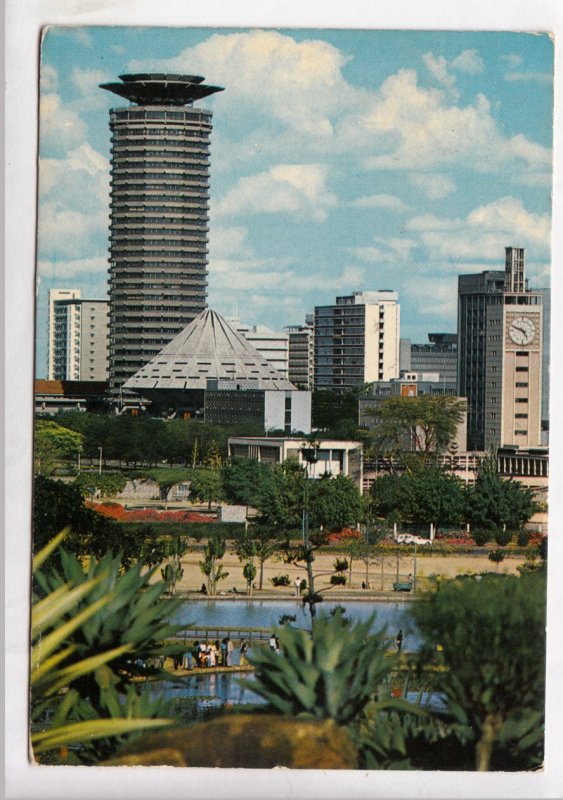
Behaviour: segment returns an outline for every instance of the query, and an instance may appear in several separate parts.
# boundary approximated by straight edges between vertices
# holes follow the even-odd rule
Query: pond
[[[175,681],[158,682],[154,684],[152,690],[156,693],[164,695],[167,699],[178,698],[198,698],[197,707],[201,710],[220,707],[226,705],[234,706],[243,705],[266,705],[266,700],[252,690],[247,684],[252,684],[255,679],[254,673],[212,673],[201,674],[180,678]],[[420,704],[441,712],[445,709],[444,697],[439,693],[424,692],[420,698],[417,691],[408,691],[406,697],[409,702],[416,703],[420,700]]]
[[[303,608],[299,601],[266,601],[262,600],[234,601],[215,599],[211,600],[192,602],[186,601],[172,619],[172,623],[178,623],[186,626],[215,627],[233,627],[270,628],[278,626],[281,615],[295,615],[296,619],[293,624],[298,627],[310,627],[310,616],[308,610]],[[388,602],[345,601],[341,603],[325,602],[317,607],[317,615],[326,615],[337,606],[341,605],[345,610],[345,615],[355,621],[364,621],[375,614],[375,619],[371,629],[375,631],[385,626],[390,640],[394,640],[397,631],[402,628],[405,635],[403,647],[408,650],[417,650],[421,642],[414,625],[407,616],[410,603]]]

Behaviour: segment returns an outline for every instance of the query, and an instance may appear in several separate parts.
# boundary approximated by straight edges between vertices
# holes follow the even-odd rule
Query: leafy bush
[[[517,543],[519,547],[527,547],[530,542],[530,538],[529,533],[525,529],[521,529],[517,535]]]
[[[285,574],[284,575],[280,575],[270,578],[270,580],[275,587],[284,587],[290,585],[290,580],[289,575]]]
[[[178,607],[177,602],[160,600],[165,587],[162,583],[150,584],[152,570],[142,575],[140,564],[122,574],[120,558],[105,557],[99,562],[92,560],[86,573],[78,560],[63,550],[59,551],[60,571],[54,567],[52,556],[47,567],[42,567],[64,538],[64,531],[35,557],[32,621],[31,684],[31,741],[35,756],[40,760],[59,754],[64,763],[91,763],[107,758],[132,735],[148,728],[172,724],[172,720],[162,718],[167,709],[160,698],[152,698],[147,691],[137,691],[132,679],[148,672],[141,664],[164,655],[171,649],[163,644],[164,639],[176,632],[177,626],[170,626],[166,620]]]
[[[431,593],[409,608],[425,644],[421,657],[422,664],[443,667],[435,673],[436,687],[445,693],[454,726],[460,737],[473,742],[476,769],[530,769],[541,764],[543,756],[543,729],[545,677],[545,576],[537,573],[519,577],[490,574],[479,579],[441,581],[440,591]],[[437,654],[436,643],[443,645]]]
[[[500,547],[504,547],[510,543],[513,537],[513,533],[508,530],[497,529],[494,536],[496,544]]]
[[[473,538],[475,541],[476,545],[481,547],[491,541],[493,537],[493,533],[487,529],[476,529],[472,531]]]
[[[339,574],[335,574],[330,576],[330,584],[333,585],[345,585],[347,580],[345,575]]]
[[[106,472],[102,473],[82,471],[76,478],[74,483],[79,489],[84,498],[98,490],[102,496],[114,496],[124,489],[128,479],[121,473],[112,473]]]
[[[244,534],[244,524],[234,523],[227,524],[211,521],[207,523],[191,522],[187,523],[167,521],[139,522],[120,521],[116,523],[121,530],[128,535],[135,536],[140,539],[144,539],[148,537],[175,536],[179,535],[200,541],[217,535],[221,535],[230,540],[235,540]]]

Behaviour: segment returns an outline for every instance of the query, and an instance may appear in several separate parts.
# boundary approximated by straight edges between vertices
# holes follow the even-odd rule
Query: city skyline
[[[37,375],[46,364],[46,295],[49,288],[79,287],[85,297],[106,298],[109,209],[109,160],[108,109],[124,105],[97,86],[126,72],[154,70],[206,75],[208,81],[225,87],[225,91],[194,106],[213,110],[208,305],[221,313],[277,329],[303,323],[307,312],[352,291],[387,289],[398,291],[402,311],[401,336],[422,343],[430,330],[456,331],[458,274],[503,268],[504,246],[526,247],[529,284],[538,288],[549,285],[553,49],[548,34],[321,30],[109,28],[51,28],[44,39],[42,55],[38,262]]]

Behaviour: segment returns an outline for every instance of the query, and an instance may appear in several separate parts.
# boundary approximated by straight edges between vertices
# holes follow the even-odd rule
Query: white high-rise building
[[[400,309],[397,292],[389,290],[356,292],[348,296],[337,297],[335,305],[315,307],[314,325],[315,345],[315,388],[343,392],[365,383],[390,380],[399,377],[400,321]]]
[[[60,342],[61,326],[59,322],[59,336],[57,337],[56,331],[55,304],[60,301],[64,301],[80,299],[81,295],[81,290],[77,289],[50,289],[49,294],[48,329],[48,352],[47,357],[48,361],[47,370],[47,378],[54,381],[56,372],[55,363],[55,356],[56,350],[55,343],[56,337]]]
[[[239,333],[282,375],[288,379],[289,365],[289,334],[276,332],[263,325],[248,325],[243,323],[237,318],[227,318],[227,320],[235,329]]]
[[[109,305],[107,301],[99,300],[81,300],[79,290],[62,290],[56,289],[49,292],[49,329],[48,380],[85,381],[103,381],[108,379],[108,343]]]

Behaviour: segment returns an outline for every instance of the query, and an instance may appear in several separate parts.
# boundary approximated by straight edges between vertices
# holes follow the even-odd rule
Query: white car
[[[432,544],[431,540],[418,536],[410,534],[399,534],[394,538],[397,543],[407,544],[428,545]]]

